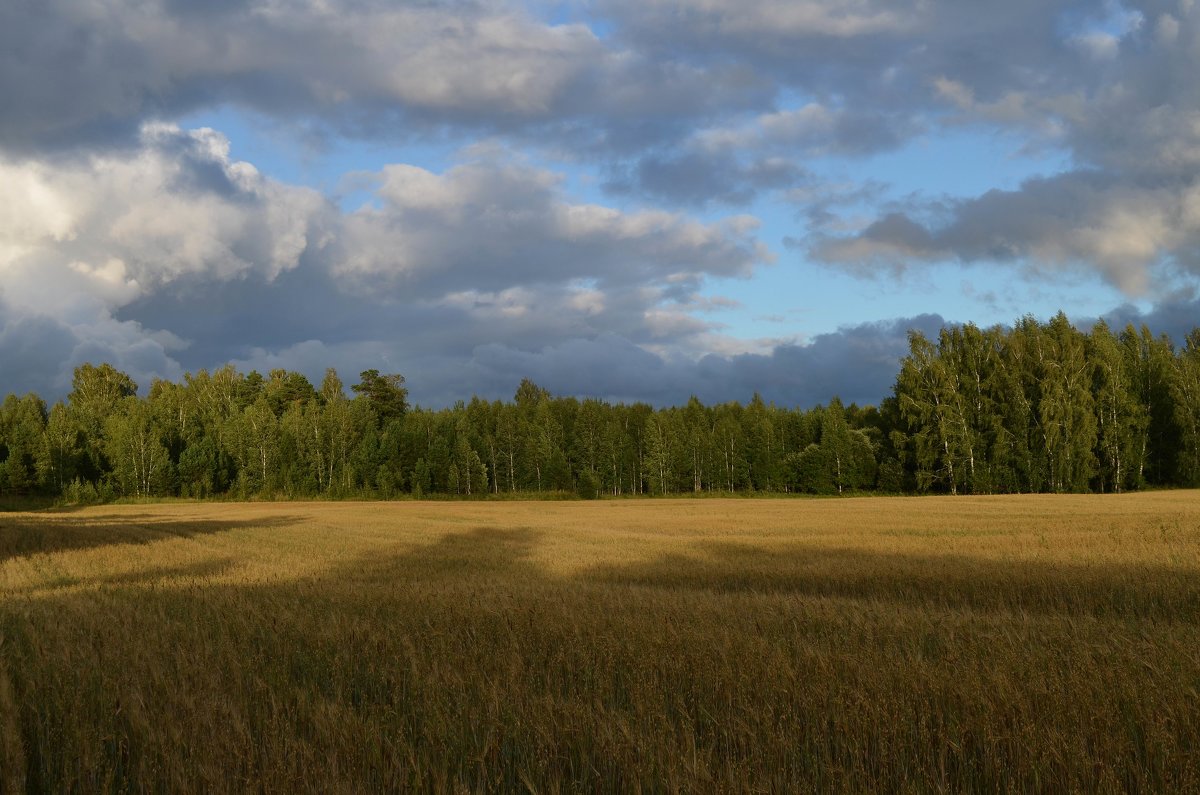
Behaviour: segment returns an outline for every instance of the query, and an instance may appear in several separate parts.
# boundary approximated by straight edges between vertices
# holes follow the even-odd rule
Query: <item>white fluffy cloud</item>
[[[159,125],[145,127],[139,148],[68,159],[12,159],[0,162],[0,268],[6,299],[32,308],[62,311],[83,298],[113,308],[128,304],[146,291],[189,274],[228,280],[254,272],[272,278],[295,265],[305,249],[320,242],[314,221],[327,202],[312,190],[283,185],[263,177],[249,164],[230,161],[227,140],[211,130],[186,131]]]
[[[320,243],[317,220],[328,211],[327,202],[312,191],[269,181],[247,164],[230,161],[226,139],[211,130],[186,131],[158,124],[144,128],[138,148],[70,158],[11,158],[0,160],[0,358],[8,381],[62,395],[74,366],[87,361],[110,361],[147,384],[152,376],[177,377],[183,371],[175,357],[189,344],[166,328],[155,329],[119,316],[121,309],[180,279],[239,280],[251,275],[269,280],[296,266],[303,251]],[[212,312],[215,307],[195,306],[191,311]]]

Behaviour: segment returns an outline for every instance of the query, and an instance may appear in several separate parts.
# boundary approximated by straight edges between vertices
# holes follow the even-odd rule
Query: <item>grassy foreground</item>
[[[1123,496],[601,502],[593,503],[175,504],[0,515],[0,791],[120,791],[615,790],[879,790],[1200,791],[1200,493],[1166,492]]]

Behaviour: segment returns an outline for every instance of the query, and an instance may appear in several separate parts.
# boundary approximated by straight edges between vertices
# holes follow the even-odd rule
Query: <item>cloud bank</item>
[[[1013,284],[1107,285],[1129,299],[1111,317],[1154,319],[1175,335],[1193,309],[1200,257],[1200,11],[1191,0],[1098,3],[1046,0],[981,5],[941,0],[599,0],[565,4],[488,0],[224,0],[204,4],[185,0],[48,0],[0,5],[0,389],[62,395],[78,362],[110,360],[143,382],[232,361],[246,368],[293,367],[317,376],[329,365],[405,372],[418,400],[439,404],[469,395],[506,396],[525,375],[558,392],[654,401],[746,399],[754,390],[782,403],[812,404],[832,396],[872,403],[888,393],[908,328],[974,319],[920,304],[882,320],[854,314],[860,276],[903,288],[937,266],[1010,273]],[[344,168],[364,199],[359,205],[235,158],[224,132],[180,123],[187,115],[218,111],[263,117],[298,140],[387,147],[389,157]],[[1022,152],[1055,152],[1061,165],[1007,186],[957,196],[924,192],[920,175],[862,176],[867,165],[957,136],[1012,139]],[[730,328],[739,307],[719,287],[783,270],[795,275],[797,300],[845,304],[838,330],[798,328],[772,342]],[[816,270],[841,277],[841,295],[806,295]],[[452,152],[436,164],[422,155],[423,145]]]

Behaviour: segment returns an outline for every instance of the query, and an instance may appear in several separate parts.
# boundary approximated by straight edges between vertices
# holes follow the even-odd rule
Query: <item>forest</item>
[[[876,406],[845,405],[837,398],[811,409],[782,407],[753,396],[748,402],[663,407],[554,396],[526,378],[510,402],[472,399],[441,410],[409,406],[404,376],[366,370],[348,390],[333,368],[316,387],[303,374],[282,370],[242,373],[231,367],[185,375],[181,383],[156,379],[142,398],[132,378],[107,364],[76,367],[69,396],[50,407],[38,394],[8,395],[0,409],[0,496],[40,495],[75,504],[133,497],[250,498],[547,495],[584,497],[702,493],[928,493],[1107,492],[1200,485],[1200,329],[1192,330],[1181,349],[1144,326],[1115,332],[1102,322],[1084,333],[1061,313],[1046,323],[1027,316],[1010,327],[944,327],[935,340],[913,331],[891,395]]]

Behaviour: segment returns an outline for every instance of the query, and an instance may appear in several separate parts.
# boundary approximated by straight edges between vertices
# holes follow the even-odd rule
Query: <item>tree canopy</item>
[[[1010,328],[945,327],[934,340],[913,332],[891,395],[876,406],[843,405],[837,397],[812,409],[780,407],[754,395],[748,402],[705,405],[694,397],[686,405],[665,408],[556,396],[525,378],[510,402],[473,399],[441,410],[409,407],[404,376],[366,369],[348,393],[332,367],[316,389],[303,374],[281,370],[244,374],[231,367],[188,374],[179,383],[156,380],[142,398],[133,379],[108,364],[79,366],[67,399],[50,407],[37,395],[8,396],[0,407],[0,494],[51,494],[77,500],[150,495],[211,496],[479,495],[555,491],[583,496],[700,493],[806,492],[831,494],[864,491],[974,493],[1117,491],[1200,484],[1200,328],[1178,349],[1143,326],[1115,333],[1103,322],[1084,334],[1060,314],[1045,324],[1025,317]]]

